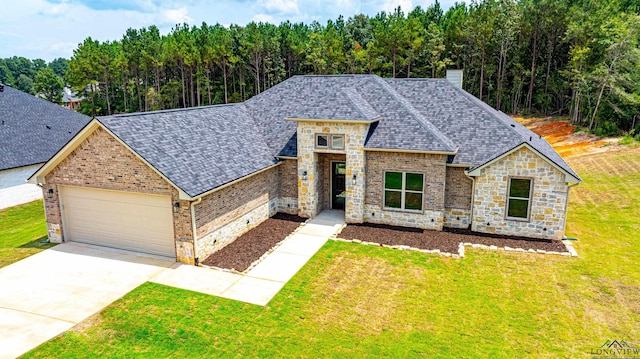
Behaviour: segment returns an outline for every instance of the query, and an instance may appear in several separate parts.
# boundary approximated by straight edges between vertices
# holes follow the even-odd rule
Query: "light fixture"
[[[51,188],[47,190],[47,198],[49,199],[53,198],[53,196],[54,190]]]
[[[180,203],[179,202],[175,202],[173,205],[173,209],[174,213],[178,213],[180,207]]]
[[[356,185],[357,181],[357,176],[354,174],[352,178],[352,185]]]
[[[303,176],[303,180],[306,180],[304,181],[308,180],[308,173],[305,169],[305,171],[303,171],[302,178]]]

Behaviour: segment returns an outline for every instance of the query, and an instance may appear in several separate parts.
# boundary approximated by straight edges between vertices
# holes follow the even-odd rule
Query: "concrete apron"
[[[167,258],[151,256],[143,256],[129,252],[75,243],[64,243],[52,248],[0,269],[0,358],[14,358],[67,330],[97,312],[173,264],[173,260]]]
[[[332,236],[339,230],[344,223],[344,211],[325,211],[309,221],[287,238],[270,254],[266,258],[244,275],[177,263],[150,280],[152,282],[258,305],[266,305],[327,241]]]

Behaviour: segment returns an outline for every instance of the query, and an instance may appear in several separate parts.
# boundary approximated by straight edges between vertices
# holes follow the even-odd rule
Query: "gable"
[[[569,182],[580,183],[581,179],[577,177],[543,155],[534,148],[526,143],[524,143],[504,153],[481,165],[467,171],[467,175],[476,177],[481,175],[483,169],[497,165],[503,165],[508,167],[513,166],[514,171],[517,172],[519,165],[512,161],[507,160],[517,154],[522,153],[526,153],[528,157],[536,158],[532,163],[539,167],[541,163],[543,163],[564,176],[564,182],[569,183]]]
[[[85,139],[45,176],[45,182],[63,182],[70,185],[97,187],[106,189],[125,190],[134,190],[139,192],[162,193],[172,193],[176,191],[170,183],[163,178],[115,138],[102,128],[98,128]]]
[[[100,124],[97,120],[93,120],[28,179],[29,184],[46,184],[48,180],[54,178],[61,179],[68,184],[81,185],[126,190],[131,190],[141,186],[146,180],[156,184],[157,188],[171,187],[178,192],[180,199],[191,199],[188,195]],[[125,178],[131,183],[124,187],[115,184]]]

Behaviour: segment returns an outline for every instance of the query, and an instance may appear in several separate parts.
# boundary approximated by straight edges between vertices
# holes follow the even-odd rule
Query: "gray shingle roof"
[[[381,119],[376,131],[370,137],[366,147],[405,150],[422,150],[448,152],[455,152],[456,146],[407,101],[400,96],[377,75],[329,75],[327,76],[295,76],[264,92],[246,101],[244,105],[252,115],[265,138],[269,139],[274,154],[283,156],[296,157],[297,153],[291,142],[297,124],[281,120],[285,118],[300,118],[362,120]]]
[[[3,90],[0,94],[0,170],[30,165],[45,162],[49,159],[61,148],[80,130],[92,119],[82,114],[74,112],[57,105],[5,85]]]
[[[440,79],[383,79],[374,75],[332,75],[328,76],[295,76],[241,104],[214,106],[103,117],[97,119],[154,167],[189,195],[196,196],[237,179],[265,168],[276,162],[275,156],[297,157],[296,123],[285,118],[349,120],[372,121],[365,146],[370,149],[433,151],[449,153],[447,163],[478,167],[525,142],[573,176],[579,178],[546,141],[471,95]]]
[[[261,134],[255,130],[255,124],[246,111],[238,105],[215,106],[111,116],[97,118],[101,123],[183,191],[193,197],[274,164],[276,160]]]
[[[543,138],[537,135],[505,114],[495,109],[463,90],[457,88],[444,79],[385,79],[395,90],[408,100],[432,123],[444,134],[459,146],[458,152],[451,163],[478,167],[522,144],[527,143],[543,155],[573,176],[579,178],[571,168]]]
[[[295,124],[281,119],[291,117],[314,118],[326,118],[340,112],[341,118],[354,119],[380,117],[367,136],[366,148],[455,152],[449,163],[477,167],[526,142],[550,160],[575,177],[579,178],[566,162],[559,156],[547,142],[510,118],[466,92],[457,88],[444,79],[383,79],[374,75],[331,75],[327,76],[295,76],[273,88],[243,103],[253,116],[265,138],[269,139],[273,154],[296,158]],[[304,117],[295,115],[315,107],[320,107],[312,110],[325,115],[314,117],[310,115]],[[349,107],[339,98],[338,93],[355,103],[355,107]],[[341,108],[341,112],[334,107]]]

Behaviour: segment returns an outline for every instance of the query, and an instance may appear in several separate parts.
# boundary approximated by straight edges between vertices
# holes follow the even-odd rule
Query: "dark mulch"
[[[247,269],[253,262],[257,260],[270,249],[283,240],[301,224],[307,219],[292,215],[282,213],[278,213],[241,236],[234,241],[205,259],[202,263],[206,265],[229,269],[234,269],[241,272]]]
[[[518,248],[562,252],[568,252],[562,241],[533,239],[529,238],[487,234],[457,229],[448,229],[444,231],[424,230],[412,228],[375,224],[350,224],[344,228],[337,237],[350,240],[355,239],[387,245],[405,245],[416,248],[430,250],[438,249],[442,252],[449,253],[458,253],[459,243],[483,244],[489,246]]]

